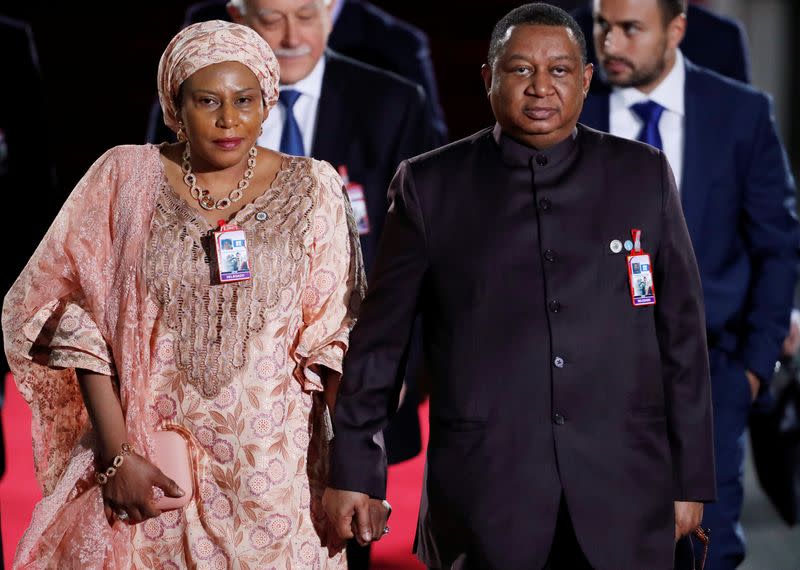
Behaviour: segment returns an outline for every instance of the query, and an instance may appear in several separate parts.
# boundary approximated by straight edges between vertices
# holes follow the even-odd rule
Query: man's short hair
[[[246,4],[245,0],[229,0],[228,5],[232,6],[238,10],[240,14],[244,15],[246,12]],[[331,0],[323,0],[323,2],[326,6],[330,4]]]
[[[659,7],[662,13],[664,24],[665,26],[675,18],[681,14],[685,14],[688,8],[688,0],[658,0]]]
[[[520,25],[538,25],[562,27],[568,28],[571,32],[580,49],[583,63],[587,63],[587,50],[585,37],[579,25],[567,12],[555,6],[544,3],[537,2],[523,5],[509,12],[495,26],[491,36],[488,54],[488,64],[493,66],[499,55],[505,36],[510,28]]]

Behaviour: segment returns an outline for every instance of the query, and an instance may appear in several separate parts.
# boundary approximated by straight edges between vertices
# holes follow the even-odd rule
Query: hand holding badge
[[[629,280],[632,301],[633,307],[647,306],[656,304],[651,260],[649,255],[641,249],[641,237],[642,231],[638,229],[632,229],[631,232],[633,240],[633,249],[627,257],[627,261]]]

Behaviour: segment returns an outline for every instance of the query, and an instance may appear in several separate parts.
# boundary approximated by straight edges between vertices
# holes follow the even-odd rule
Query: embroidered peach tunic
[[[45,493],[17,550],[15,568],[344,568],[344,555],[319,503],[325,485],[328,432],[318,364],[339,372],[348,336],[364,288],[357,237],[339,177],[327,163],[287,156],[272,186],[231,220],[247,232],[252,281],[213,286],[206,242],[210,225],[166,184],[157,146],[114,148],[96,163],[75,191],[4,303],[3,325],[14,377],[34,412],[34,439],[38,474]],[[188,438],[193,458],[194,496],[189,505],[138,525],[105,522],[100,489],[93,481],[92,437],[75,379],[75,367],[117,375],[130,441],[147,456],[152,450],[149,434],[158,429],[176,429]]]

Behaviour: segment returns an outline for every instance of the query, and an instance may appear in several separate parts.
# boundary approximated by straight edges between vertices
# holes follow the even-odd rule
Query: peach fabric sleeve
[[[139,269],[158,182],[163,175],[157,146],[114,147],[97,160],[76,186],[37,249],[4,300],[2,319],[6,353],[16,385],[32,411],[31,427],[37,478],[44,496],[32,515],[31,524],[17,547],[14,567],[46,567],[49,560],[59,560],[60,565],[90,569],[129,567],[130,541],[114,536],[131,532],[124,524],[107,525],[100,490],[92,481],[94,458],[92,436],[73,366],[79,365],[101,373],[117,372],[129,440],[139,450],[147,449],[143,425],[147,367],[146,320],[142,300],[144,291]]]
[[[83,311],[99,315],[104,313],[103,301],[108,298],[108,281],[103,262],[109,259],[108,240],[111,190],[115,184],[115,161],[110,150],[94,164],[73,191],[27,265],[7,295],[3,307],[3,328],[7,357],[18,388],[32,409],[32,431],[37,477],[46,495],[58,479],[79,436],[85,428],[87,420],[75,374],[73,369],[55,370],[49,367],[51,354],[50,343],[69,301],[83,307]],[[96,324],[91,328],[102,338],[102,333]]]
[[[89,370],[96,373],[112,376],[116,375],[112,352],[91,315],[82,305],[79,299],[54,301],[43,307],[23,329],[26,341],[31,344],[26,356],[33,358],[33,354],[38,354],[47,366],[54,369],[63,369],[68,368]]]
[[[348,345],[349,333],[355,323],[356,316],[365,291],[366,284],[358,234],[345,190],[341,179],[331,165],[325,162],[315,161],[314,165],[319,182],[319,194],[314,216],[313,231],[314,238],[310,254],[310,273],[303,295],[303,324],[293,356],[298,365],[296,375],[306,390],[324,390],[318,367],[323,366],[338,374],[342,373],[342,361]]]

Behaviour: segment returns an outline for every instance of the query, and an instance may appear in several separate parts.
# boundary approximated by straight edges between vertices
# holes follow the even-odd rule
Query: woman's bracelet
[[[117,471],[124,462],[124,456],[134,453],[134,448],[128,443],[126,442],[121,445],[120,453],[113,458],[111,466],[110,466],[103,471],[97,471],[95,475],[96,481],[101,485],[105,485],[110,478],[114,477]]]

